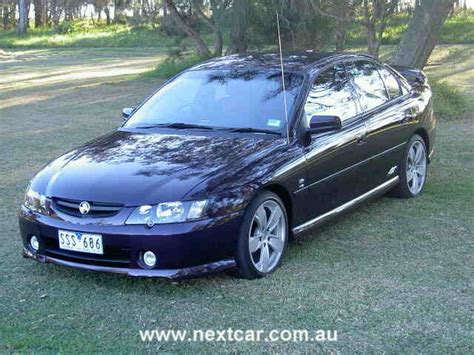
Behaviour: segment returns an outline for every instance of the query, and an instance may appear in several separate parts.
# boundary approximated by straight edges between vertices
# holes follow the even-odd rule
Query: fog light
[[[33,235],[30,239],[30,244],[31,248],[35,251],[38,251],[39,249],[39,242],[36,236]]]
[[[146,266],[150,267],[154,267],[156,263],[156,258],[155,254],[151,251],[146,251],[143,255],[143,261]]]

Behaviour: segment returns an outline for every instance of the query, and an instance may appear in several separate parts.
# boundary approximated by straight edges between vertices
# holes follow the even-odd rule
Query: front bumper
[[[233,257],[243,217],[241,213],[217,219],[165,225],[157,225],[153,227],[130,225],[119,225],[81,224],[41,215],[22,209],[19,216],[20,229],[24,246],[23,255],[37,261],[90,270],[123,274],[133,276],[176,278],[184,278],[218,272],[236,266]],[[104,255],[97,255],[59,249],[58,236],[58,229],[97,234],[101,234],[104,247]],[[144,268],[139,256],[146,250],[152,250],[157,255],[157,263],[154,269]],[[40,249],[36,252],[30,248],[29,239],[33,234],[39,239]]]
[[[113,273],[136,277],[158,277],[172,279],[182,279],[207,275],[224,271],[235,267],[235,260],[231,258],[197,266],[178,269],[138,269],[100,266],[91,264],[86,264],[67,261],[33,253],[28,248],[23,248],[23,256],[26,258],[30,258],[43,263],[49,263],[86,270]]]

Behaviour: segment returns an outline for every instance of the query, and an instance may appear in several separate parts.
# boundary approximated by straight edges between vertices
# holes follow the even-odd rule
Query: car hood
[[[232,175],[233,166],[241,169],[262,155],[266,155],[272,148],[280,145],[282,140],[254,135],[239,135],[217,136],[213,134],[193,135],[186,134],[136,133],[124,131],[117,131],[92,141],[84,146],[70,152],[55,161],[42,170],[33,181],[34,188],[50,197],[101,202],[118,203],[130,206],[180,200],[196,185],[218,172],[227,178]]]

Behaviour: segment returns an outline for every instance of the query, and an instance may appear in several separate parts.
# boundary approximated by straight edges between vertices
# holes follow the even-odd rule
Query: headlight
[[[26,194],[24,199],[23,206],[32,211],[35,212],[47,215],[49,214],[49,210],[50,200],[45,196],[29,188]]]
[[[161,203],[157,205],[143,205],[135,209],[126,221],[126,224],[139,225],[145,224],[151,226],[155,224],[161,224],[176,223],[202,219],[205,215],[204,210],[207,203],[206,199],[201,201],[179,202],[171,202]]]

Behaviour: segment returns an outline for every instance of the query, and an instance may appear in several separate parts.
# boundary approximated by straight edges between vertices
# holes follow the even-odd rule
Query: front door
[[[331,115],[338,116],[342,122],[342,129],[334,132],[316,134],[312,136],[311,144],[305,148],[305,155],[308,166],[308,180],[305,185],[305,189],[309,189],[309,193],[311,197],[311,209],[308,214],[313,218],[321,215],[361,195],[367,191],[366,175],[368,174],[368,165],[366,160],[370,155],[365,148],[366,140],[366,121],[358,115],[357,99],[354,95],[354,89],[342,63],[326,69],[315,79],[305,104],[302,124],[308,125],[310,118],[317,115]]]

